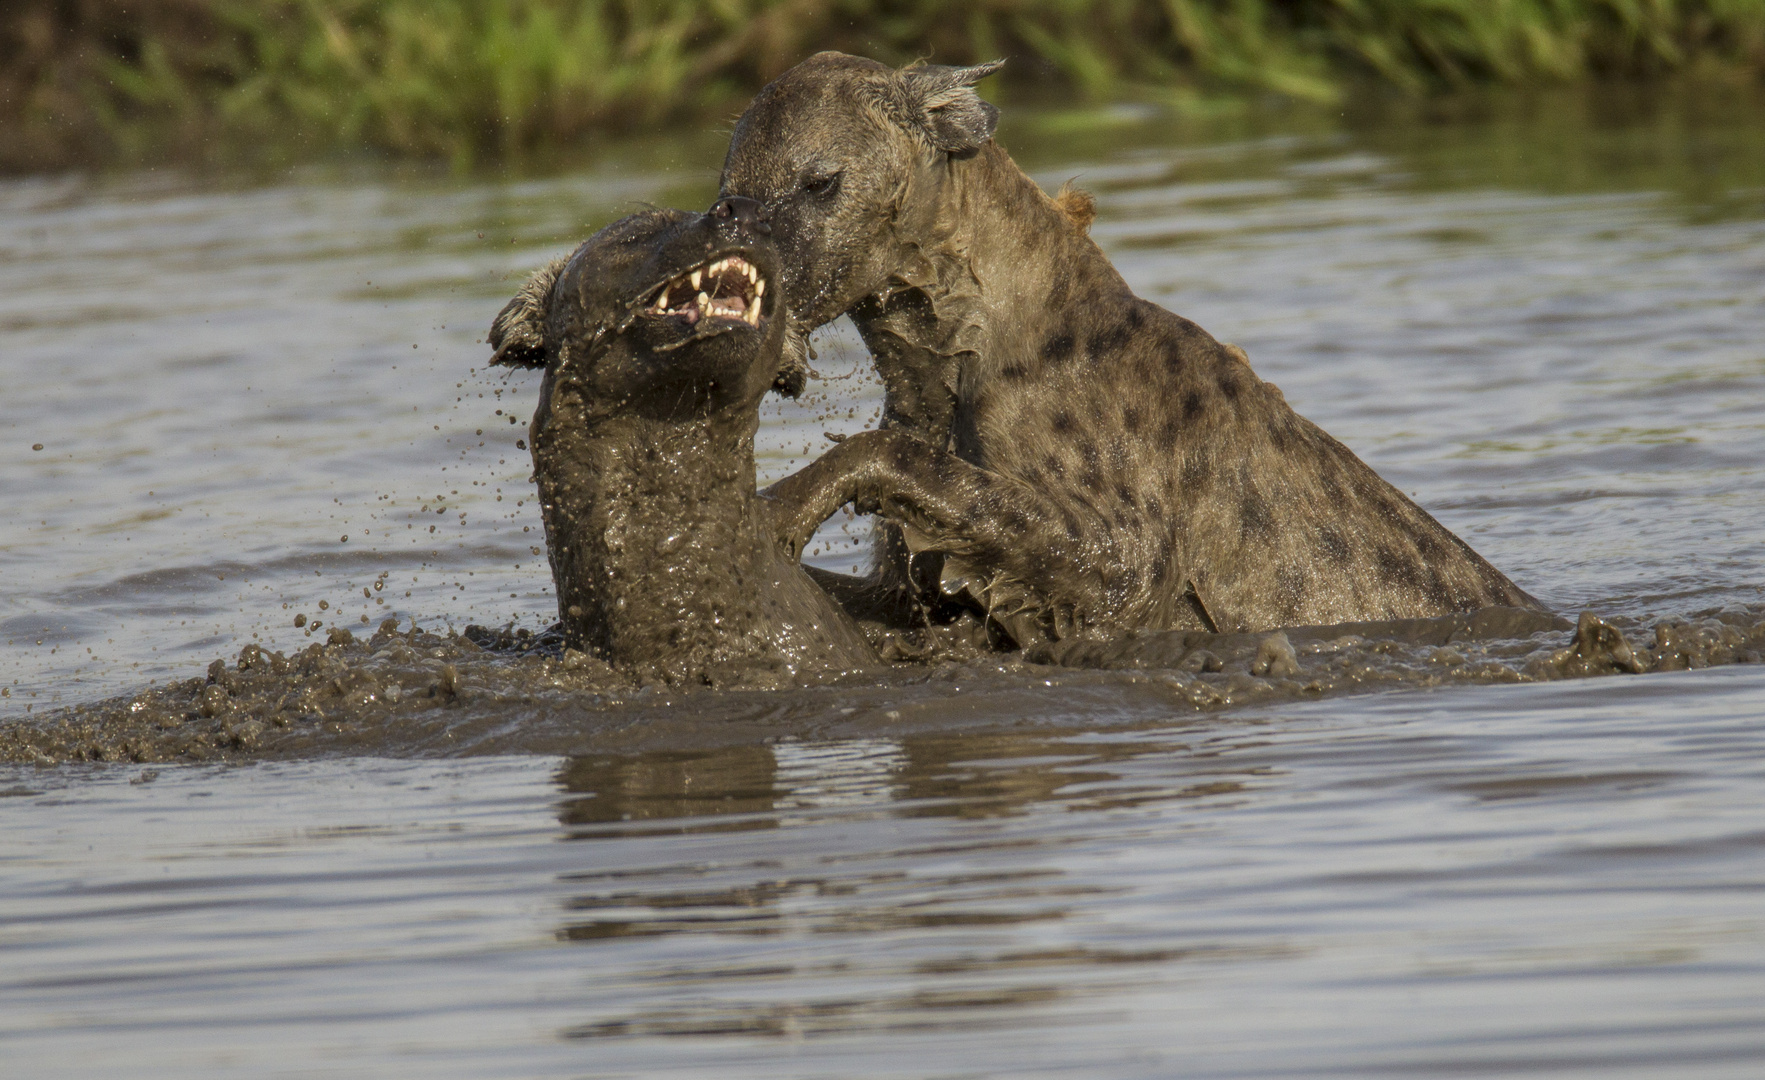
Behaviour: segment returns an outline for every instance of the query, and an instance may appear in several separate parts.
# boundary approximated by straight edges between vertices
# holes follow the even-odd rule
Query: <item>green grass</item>
[[[0,167],[14,170],[84,161],[293,156],[360,147],[471,166],[578,144],[600,133],[649,129],[666,122],[727,116],[764,82],[817,48],[837,48],[896,63],[923,57],[956,64],[1009,55],[1013,64],[988,92],[996,97],[1058,88],[1088,102],[1135,96],[1185,107],[1265,95],[1329,103],[1371,83],[1414,97],[1473,85],[1559,83],[1692,72],[1715,79],[1758,80],[1765,69],[1765,0],[983,0],[957,5],[908,0],[138,0],[126,6],[93,0],[15,0],[0,17]]]

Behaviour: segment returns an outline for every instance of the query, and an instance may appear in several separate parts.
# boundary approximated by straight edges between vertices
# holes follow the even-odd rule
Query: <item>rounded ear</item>
[[[509,366],[543,367],[546,361],[544,331],[553,286],[569,259],[567,255],[556,259],[530,276],[517,293],[496,316],[486,341],[495,349],[490,364]]]
[[[935,148],[948,153],[968,153],[977,150],[992,137],[998,118],[997,108],[978,97],[972,88],[979,81],[1001,69],[1006,61],[1002,59],[979,65],[967,67],[921,64],[901,69],[900,75],[917,119],[922,124]]]

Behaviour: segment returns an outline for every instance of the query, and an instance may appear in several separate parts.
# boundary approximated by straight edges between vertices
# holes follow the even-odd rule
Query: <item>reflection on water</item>
[[[777,823],[768,816],[780,795],[774,783],[776,764],[771,748],[762,746],[695,752],[656,753],[643,758],[573,758],[559,776],[559,784],[567,791],[583,793],[563,803],[559,820],[567,826],[590,826],[617,823],[664,821],[695,817],[718,818],[697,828],[724,829],[772,827]],[[605,831],[583,830],[572,833],[581,836],[611,835]],[[733,815],[737,820],[720,820]]]
[[[569,761],[557,776],[560,787],[587,797],[565,799],[559,816],[570,838],[603,841],[662,835],[658,819],[677,818],[667,832],[681,835],[757,829],[857,829],[903,842],[895,851],[828,853],[803,874],[793,860],[668,868],[660,873],[588,872],[565,876],[585,892],[569,897],[559,940],[596,945],[632,937],[730,935],[767,941],[730,946],[753,956],[713,970],[658,972],[656,982],[667,987],[772,984],[780,990],[757,1001],[721,1000],[674,1005],[578,1024],[564,1031],[570,1038],[753,1035],[801,1038],[834,1034],[973,1031],[1019,1024],[1023,1009],[1042,1011],[1098,994],[1125,992],[1146,981],[1133,966],[1249,960],[1285,949],[1211,942],[1176,948],[1074,944],[1057,927],[1089,904],[1107,903],[1133,890],[1084,882],[1034,853],[1052,838],[1005,839],[982,833],[929,840],[889,826],[891,819],[950,819],[961,829],[1001,819],[1045,815],[1049,804],[1084,813],[1239,791],[1237,780],[1174,786],[1131,782],[1115,766],[1147,755],[1216,758],[1226,742],[1197,731],[1200,748],[1169,740],[1171,732],[1129,740],[1074,740],[1070,734],[931,736],[809,744],[793,741],[691,756],[661,753],[634,758]],[[814,946],[816,939],[889,941],[883,955],[858,963],[849,943],[832,952]],[[1064,943],[1041,947],[1033,943],[1051,934]],[[613,829],[575,828],[617,821]]]
[[[1592,606],[1626,626],[1652,673],[1521,686],[1502,682],[1566,631],[1512,643],[1294,640],[1302,675],[1277,692],[1248,670],[1251,644],[1186,671],[1187,645],[1145,638],[1067,669],[1009,662],[909,671],[890,681],[763,695],[601,691],[478,656],[407,628],[546,619],[551,600],[517,436],[534,387],[481,370],[483,328],[524,270],[640,200],[703,206],[715,183],[716,147],[689,143],[567,177],[503,183],[317,173],[230,188],[153,177],[33,179],[0,183],[0,422],[9,440],[0,460],[0,715],[193,675],[254,641],[291,653],[339,629],[396,616],[400,633],[309,658],[287,728],[245,730],[224,709],[165,729],[207,747],[280,739],[285,760],[246,765],[0,766],[0,1059],[8,1076],[1027,1077],[1469,1076],[1754,1077],[1765,1067],[1765,669],[1755,663],[1682,671],[1760,621],[1765,521],[1757,512],[1765,438],[1765,122],[1738,92],[1711,103],[1499,103],[1363,126],[1304,116],[1207,142],[1169,124],[1023,123],[1006,138],[1050,187],[1073,175],[1099,195],[1097,234],[1137,289],[1246,347],[1260,374],[1523,584],[1567,612]],[[766,406],[762,467],[773,475],[874,416],[876,390],[849,335],[824,338],[816,401]],[[838,521],[817,544],[825,565],[850,564],[862,524]]]
[[[202,1076],[337,1066],[356,1076],[895,1075],[1024,1076],[1464,1075],[1745,1076],[1765,1059],[1765,832],[1759,827],[1765,672],[1746,666],[1618,680],[1391,694],[1144,725],[777,741],[698,751],[405,763],[361,759],[214,769],[14,771],[5,780],[7,890],[0,897],[0,1047],[34,1076]]]

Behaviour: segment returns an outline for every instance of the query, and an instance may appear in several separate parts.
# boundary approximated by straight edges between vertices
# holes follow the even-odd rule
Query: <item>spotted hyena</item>
[[[726,199],[706,215],[656,209],[619,220],[534,275],[498,316],[489,337],[496,363],[543,368],[542,391],[530,426],[531,448],[563,632],[568,642],[638,676],[676,683],[764,685],[877,666],[877,657],[857,627],[776,541],[778,500],[761,500],[756,493],[754,447],[760,402],[769,388],[795,386],[783,360],[783,321],[773,250],[750,200]]]
[[[1237,349],[1176,314],[1135,296],[1089,235],[1089,200],[1075,192],[1049,198],[992,139],[997,112],[971,89],[999,64],[965,68],[921,64],[897,70],[854,56],[822,52],[764,88],[738,121],[722,173],[722,194],[758,200],[779,246],[790,316],[785,364],[801,368],[808,329],[849,313],[871,351],[886,391],[883,429],[852,437],[778,490],[794,507],[784,538],[799,545],[822,517],[849,501],[899,522],[906,549],[882,545],[879,561],[900,582],[908,550],[941,556],[943,590],[968,595],[1021,643],[1108,627],[1245,629],[1435,615],[1493,605],[1537,607],[1538,603],[1325,432],[1296,413]]]

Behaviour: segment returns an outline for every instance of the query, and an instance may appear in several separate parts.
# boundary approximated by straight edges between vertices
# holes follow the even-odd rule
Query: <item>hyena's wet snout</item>
[[[708,214],[720,227],[733,230],[744,230],[756,236],[770,236],[772,232],[770,214],[758,200],[742,196],[726,196],[716,200]]]

